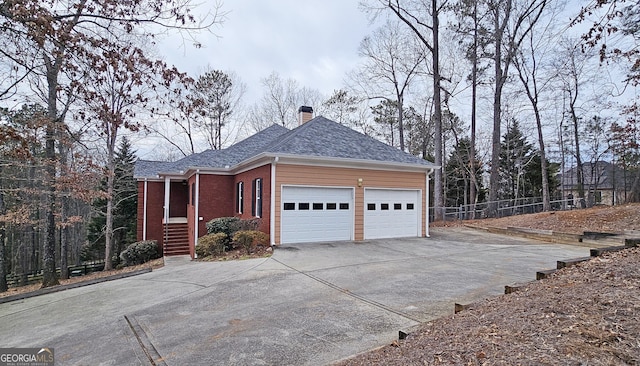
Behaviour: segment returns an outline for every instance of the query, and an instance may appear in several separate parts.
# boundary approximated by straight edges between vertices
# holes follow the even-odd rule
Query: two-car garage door
[[[281,243],[293,243],[350,240],[354,240],[354,188],[315,187],[295,186],[284,186],[282,190],[281,211]],[[364,189],[364,239],[420,236],[421,204],[421,190]]]

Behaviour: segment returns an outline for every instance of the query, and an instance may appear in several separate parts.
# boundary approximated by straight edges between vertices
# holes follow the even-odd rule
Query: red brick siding
[[[234,216],[234,204],[235,200],[234,187],[234,176],[225,176],[200,174],[199,198],[200,202],[199,207],[199,216],[203,218],[199,223],[199,236],[206,235],[206,223],[214,218]]]
[[[251,215],[252,201],[252,181],[257,178],[262,178],[262,208],[261,223],[259,230],[270,235],[270,218],[271,196],[271,185],[270,181],[271,175],[271,165],[269,164],[236,175],[234,183],[233,206],[233,211],[235,215],[243,219],[251,219],[255,217]],[[238,215],[235,205],[236,195],[235,190],[236,184],[241,181],[244,182],[244,192],[243,213]]]
[[[162,245],[163,229],[162,225],[163,215],[164,189],[164,182],[147,182],[147,216],[146,220],[147,226],[147,240],[157,240],[160,245]],[[143,215],[144,211],[144,182],[140,181],[138,184],[137,235],[137,240],[143,240],[143,229],[144,219]]]

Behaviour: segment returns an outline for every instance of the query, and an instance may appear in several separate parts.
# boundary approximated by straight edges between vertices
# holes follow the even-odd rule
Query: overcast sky
[[[225,23],[213,30],[215,35],[202,33],[197,38],[203,45],[203,49],[195,49],[189,45],[182,47],[178,39],[169,40],[162,45],[160,51],[167,62],[192,75],[197,75],[208,65],[215,69],[236,72],[247,87],[245,103],[250,104],[262,95],[262,87],[260,80],[276,70],[283,79],[294,78],[302,86],[316,89],[328,96],[334,90],[342,87],[345,73],[353,68],[358,60],[357,51],[360,41],[374,29],[366,15],[358,9],[358,0],[278,0],[266,1],[244,0],[229,0],[223,3],[223,11],[227,13]]]

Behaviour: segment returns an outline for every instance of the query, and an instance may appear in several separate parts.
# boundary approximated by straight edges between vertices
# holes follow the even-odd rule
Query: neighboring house
[[[585,204],[590,207],[596,204],[601,204],[612,205],[624,203],[626,199],[625,184],[625,178],[627,181],[632,177],[627,177],[623,169],[605,161],[598,161],[594,163],[589,162],[583,163],[584,183]],[[580,206],[578,199],[578,191],[577,166],[566,171],[561,176],[561,189],[569,206]]]
[[[198,237],[206,235],[205,223],[217,217],[261,218],[260,230],[270,235],[271,244],[372,239],[376,238],[428,236],[428,218],[429,176],[437,167],[427,161],[406,153],[323,117],[312,118],[312,108],[302,106],[299,111],[302,124],[291,131],[276,124],[223,150],[208,150],[171,163],[140,160],[136,163],[135,176],[138,182],[138,240],[156,240],[163,245],[165,255],[188,254],[194,255]]]

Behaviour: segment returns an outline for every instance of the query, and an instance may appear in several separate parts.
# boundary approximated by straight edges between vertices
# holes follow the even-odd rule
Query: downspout
[[[273,161],[271,165],[270,196],[270,230],[271,244],[272,246],[276,245],[275,240],[275,226],[276,210],[275,206],[276,188],[276,165],[280,158],[276,156]]]
[[[195,251],[195,249],[198,243],[199,231],[199,223],[200,219],[199,214],[199,178],[200,174],[199,169],[196,171],[195,182],[195,209],[194,218],[195,224],[194,231],[194,258],[197,258],[197,254]]]
[[[147,178],[144,179],[143,188],[143,227],[142,240],[145,241],[147,240],[147,201],[148,187],[148,183]]]
[[[435,171],[432,167],[427,173],[426,171],[426,213],[425,217],[426,229],[426,237],[430,237],[429,228],[429,208],[430,186],[430,182],[429,184],[431,174]]]

